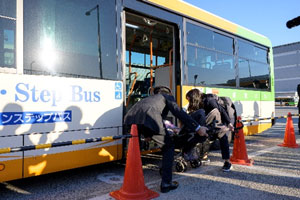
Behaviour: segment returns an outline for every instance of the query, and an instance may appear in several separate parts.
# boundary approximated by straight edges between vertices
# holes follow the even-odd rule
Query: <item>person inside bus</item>
[[[260,88],[260,83],[256,78],[253,82],[253,87],[256,88]]]
[[[299,97],[297,106],[298,108],[298,116],[299,114],[298,123],[298,132],[300,136],[300,84],[298,84],[297,87],[297,91],[298,97]]]
[[[125,116],[124,123],[127,127],[133,124],[137,125],[139,134],[143,134],[144,137],[153,139],[159,146],[162,150],[162,178],[160,188],[162,193],[168,192],[177,188],[179,184],[175,181],[172,181],[172,169],[174,158],[174,142],[172,137],[167,130],[163,122],[166,118],[169,111],[176,117],[185,125],[196,132],[201,136],[208,136],[206,132],[207,128],[205,126],[201,126],[194,120],[183,110],[178,106],[169,88],[165,86],[159,86],[154,88],[152,95],[138,102],[134,105],[130,109]]]
[[[267,80],[265,82],[267,90],[268,89],[270,89],[269,80]]]
[[[203,109],[205,110],[206,118],[206,124],[208,125],[212,123],[214,119],[218,120],[218,124],[221,125],[226,125],[224,126],[220,126],[221,128],[218,134],[217,138],[219,138],[222,157],[223,160],[224,158],[224,164],[222,168],[224,172],[228,172],[231,168],[231,164],[229,160],[230,156],[229,145],[228,138],[226,132],[235,130],[234,129],[234,128],[230,121],[230,119],[226,111],[220,106],[219,105],[216,99],[210,96],[200,92],[200,90],[196,89],[192,89],[186,93],[186,98],[189,102],[188,109],[189,112],[194,112],[199,109]],[[207,154],[209,148],[206,148]],[[228,128],[224,127],[227,126]],[[204,156],[206,156],[205,153]]]

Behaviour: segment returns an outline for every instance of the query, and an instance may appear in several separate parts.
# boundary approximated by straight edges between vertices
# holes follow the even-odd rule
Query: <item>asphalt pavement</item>
[[[246,199],[262,199],[267,200],[282,199],[286,200],[291,199],[300,199],[300,148],[290,148],[277,146],[283,143],[286,124],[286,119],[279,119],[272,128],[260,134],[245,137],[245,144],[247,148],[247,152],[248,158],[254,160],[254,164],[250,166],[234,164],[231,172],[223,172],[221,169],[223,162],[219,151],[210,152],[209,157],[211,161],[210,163],[195,169],[190,168],[187,172],[181,173],[175,173],[173,179],[180,183],[179,188],[168,193],[162,194],[156,199],[161,200],[207,199],[237,200]],[[276,112],[276,116],[285,116],[290,112],[297,115],[297,108],[293,107],[277,107]],[[146,181],[146,186],[153,191],[159,192],[159,187],[160,179],[153,182]],[[296,143],[300,145],[300,140],[299,131],[297,126],[298,118],[294,116],[293,123],[295,133]],[[114,199],[107,194],[92,198],[92,200]],[[231,153],[233,150],[233,145],[231,145]]]
[[[258,199],[271,200],[278,199],[289,200],[300,199],[300,148],[290,148],[277,146],[283,142],[285,133],[286,119],[279,119],[271,129],[259,134],[245,137],[245,142],[248,157],[254,160],[253,166],[238,165],[234,163],[232,171],[228,172],[223,172],[221,168],[223,164],[221,157],[220,151],[212,151],[209,155],[211,162],[203,165],[198,168],[193,168],[189,167],[187,171],[182,173],[174,172],[173,179],[180,183],[179,188],[168,193],[160,193],[159,187],[160,181],[159,168],[161,157],[159,154],[149,155],[142,157],[143,167],[143,172],[145,184],[148,188],[159,193],[157,200],[172,199],[172,200],[197,199],[220,199],[225,200]],[[40,199],[73,200],[107,200],[114,199],[108,195],[111,191],[118,190],[122,187],[125,165],[124,161],[109,163],[44,175],[42,176],[7,182],[0,184],[0,199],[13,200],[36,200]],[[297,108],[287,107],[289,108],[276,108],[276,116],[282,116],[290,112],[297,115]],[[293,117],[293,123],[295,131],[296,143],[300,145],[300,138],[297,125],[298,121],[298,117]],[[233,144],[230,145],[231,153],[233,150]],[[136,177],[132,177],[133,183]]]

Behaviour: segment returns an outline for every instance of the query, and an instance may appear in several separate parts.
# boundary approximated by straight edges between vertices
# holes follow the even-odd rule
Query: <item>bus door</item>
[[[125,101],[126,110],[130,109],[135,103],[150,95],[152,89],[156,86],[162,85],[170,87],[174,95],[175,89],[173,64],[174,44],[174,26],[143,16],[127,12],[126,13],[125,17],[126,19],[126,25],[125,23],[126,31],[125,35],[126,55],[125,59],[126,61],[126,103]]]

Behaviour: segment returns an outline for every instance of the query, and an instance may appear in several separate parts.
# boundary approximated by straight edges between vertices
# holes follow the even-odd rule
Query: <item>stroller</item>
[[[201,161],[204,153],[203,148],[204,144],[208,141],[212,141],[215,140],[219,133],[221,129],[221,128],[217,127],[218,122],[217,120],[213,120],[213,122],[207,126],[208,130],[207,132],[209,136],[208,138],[203,136],[200,136],[196,133],[190,130],[184,126],[177,134],[174,134],[174,137],[175,149],[179,149],[179,153],[175,156],[175,168],[177,172],[183,172],[187,170],[189,165],[193,168],[197,168],[201,166],[202,165],[202,161]]]

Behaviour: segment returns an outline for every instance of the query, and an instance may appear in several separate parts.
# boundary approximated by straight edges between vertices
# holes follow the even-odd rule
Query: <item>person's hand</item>
[[[230,123],[228,126],[228,127],[231,132],[234,131],[234,126]]]
[[[203,136],[208,137],[208,134],[205,132],[209,129],[207,127],[201,126],[199,130],[198,129],[197,134],[199,134],[199,136]]]
[[[172,129],[174,133],[179,133],[180,132],[180,128],[176,128]]]

